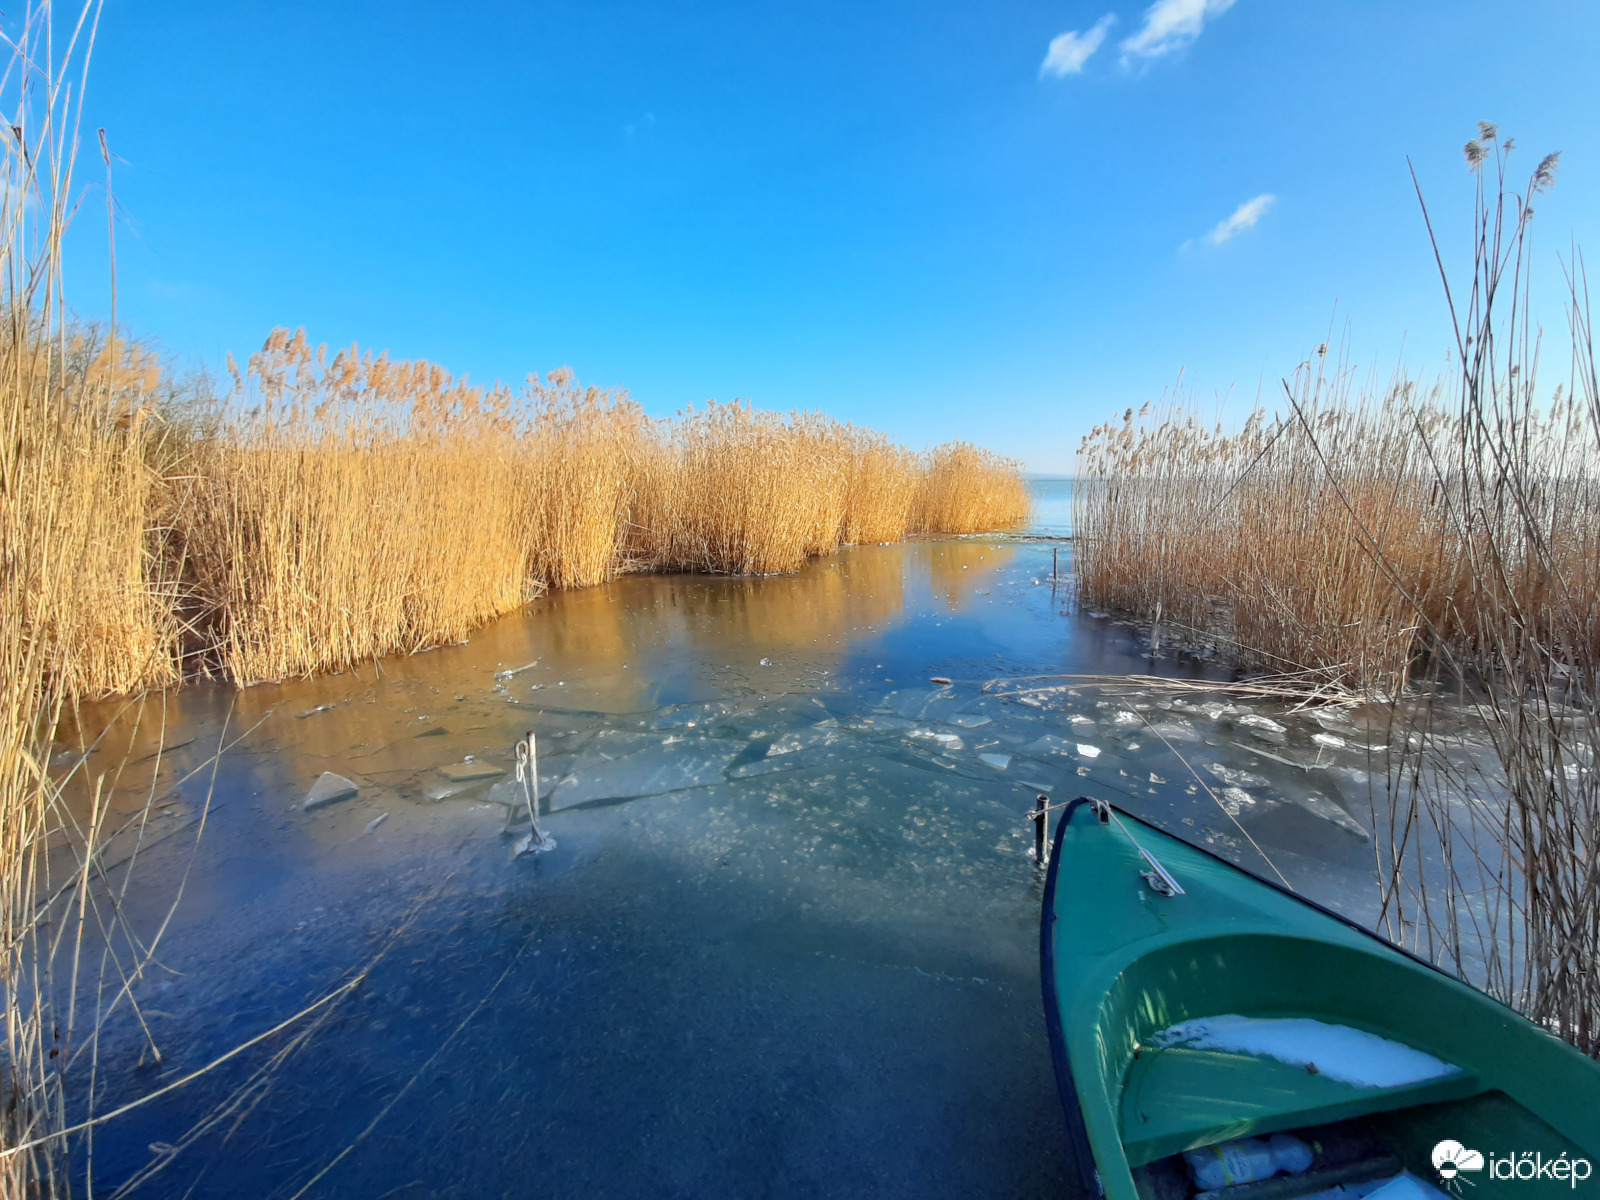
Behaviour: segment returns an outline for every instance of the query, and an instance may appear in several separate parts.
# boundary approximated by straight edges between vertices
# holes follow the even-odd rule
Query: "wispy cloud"
[[[1158,58],[1187,46],[1199,36],[1207,21],[1224,14],[1236,0],[1157,0],[1146,11],[1140,28],[1119,44],[1125,61]]]
[[[1061,33],[1050,41],[1047,54],[1040,68],[1040,78],[1048,76],[1060,78],[1081,72],[1086,62],[1101,46],[1116,18],[1108,13],[1086,31],[1069,31]]]
[[[1221,245],[1255,226],[1276,200],[1275,194],[1263,193],[1239,205],[1235,211],[1204,236],[1203,240],[1211,245]]]

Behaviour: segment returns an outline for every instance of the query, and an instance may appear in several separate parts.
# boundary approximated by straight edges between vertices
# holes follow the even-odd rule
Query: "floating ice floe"
[[[1076,747],[1078,754],[1083,757],[1092,759],[1098,757],[1101,753],[1100,748],[1086,743],[1079,743]]]
[[[1027,745],[1023,749],[1023,753],[1036,756],[1055,755],[1070,755],[1074,749],[1073,743],[1055,734],[1047,733]]]
[[[968,729],[980,727],[991,723],[992,718],[986,715],[975,713],[958,713],[943,719],[945,723]]]
[[[1236,817],[1247,808],[1254,807],[1258,803],[1258,799],[1243,789],[1236,786],[1228,786],[1223,789],[1220,798],[1221,805],[1230,816]]]
[[[1229,767],[1219,763],[1205,763],[1205,769],[1226,784],[1242,787],[1256,786],[1261,787],[1270,786],[1270,781],[1266,778],[1249,771]]]
[[[774,740],[767,751],[769,757],[780,756],[816,746],[829,745],[842,740],[844,735],[837,730],[836,723],[830,721],[825,728],[814,727],[810,730],[785,733]]]
[[[1279,733],[1287,732],[1287,726],[1267,717],[1253,713],[1246,713],[1237,719],[1238,725]]]
[[[1285,797],[1289,802],[1322,819],[1364,840],[1369,840],[1370,836],[1365,827],[1336,802],[1315,793],[1300,794],[1292,794]]]
[[[303,803],[303,809],[310,810],[350,798],[358,794],[358,787],[353,781],[336,773],[325,771],[319,776],[306,796]]]
[[[929,741],[938,745],[940,749],[952,752],[959,752],[965,747],[961,738],[954,734],[922,728],[913,728],[905,732],[905,737],[922,741]]]
[[[1324,732],[1319,732],[1311,735],[1311,740],[1316,744],[1335,749],[1343,748],[1347,745],[1346,740],[1342,737]]]
[[[643,749],[609,760],[599,757],[588,757],[576,764],[570,775],[557,784],[552,793],[552,806],[568,806],[588,801],[649,796],[717,782],[743,747],[720,742],[686,742],[669,747],[660,745]]]

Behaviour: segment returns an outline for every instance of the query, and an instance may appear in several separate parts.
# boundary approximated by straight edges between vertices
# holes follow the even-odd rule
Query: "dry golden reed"
[[[1525,528],[1509,504],[1497,522],[1461,523],[1460,493],[1493,465],[1462,458],[1463,424],[1438,389],[1423,395],[1411,383],[1396,383],[1379,400],[1352,400],[1340,374],[1330,378],[1316,360],[1296,373],[1287,413],[1255,412],[1235,434],[1205,427],[1192,412],[1176,406],[1098,427],[1083,442],[1074,499],[1075,561],[1084,603],[1143,616],[1182,638],[1214,645],[1255,670],[1297,672],[1373,694],[1391,694],[1441,642],[1466,650],[1477,644],[1482,607],[1506,604],[1553,628],[1589,630],[1589,653],[1600,651],[1600,522],[1596,522],[1596,463],[1581,453],[1589,416],[1571,397],[1520,417],[1517,437],[1527,456],[1517,487],[1540,505],[1540,522]],[[1492,552],[1514,564],[1486,591],[1481,568]]]
[[[1455,341],[1450,374],[1427,395],[1403,380],[1378,397],[1351,399],[1347,370],[1325,371],[1325,347],[1286,383],[1282,413],[1255,412],[1236,434],[1207,428],[1183,405],[1098,427],[1084,442],[1075,501],[1076,561],[1084,601],[1138,615],[1267,672],[1299,672],[1373,697],[1388,733],[1371,816],[1385,932],[1461,974],[1592,1055],[1600,1056],[1600,586],[1600,379],[1581,255],[1567,264],[1570,377],[1550,393],[1539,392],[1540,338],[1528,327],[1529,223],[1535,197],[1552,185],[1558,156],[1545,156],[1520,192],[1507,184],[1509,142],[1484,123],[1465,153],[1476,183],[1472,259],[1464,288],[1445,286]],[[1493,756],[1461,753],[1474,741]]]
[[[171,654],[180,654],[170,629],[182,624],[187,661],[162,664],[171,676],[203,669],[245,683],[338,669],[378,656],[452,642],[545,589],[591,586],[629,570],[680,570],[746,574],[786,573],[847,543],[896,541],[909,533],[964,533],[1010,526],[1026,517],[1029,499],[1016,464],[963,444],[916,456],[879,435],[809,413],[782,415],[715,403],[664,422],[650,419],[623,393],[578,386],[567,369],[529,378],[519,390],[476,387],[426,362],[397,362],[352,348],[335,353],[280,328],[234,377],[232,394],[151,498],[157,520],[123,502],[116,507],[132,528],[157,523],[167,532],[157,574],[181,582],[165,620]]]

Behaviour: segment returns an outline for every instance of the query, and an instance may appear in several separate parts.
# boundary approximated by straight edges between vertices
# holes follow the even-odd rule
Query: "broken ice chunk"
[[[610,760],[597,756],[578,763],[570,775],[556,786],[551,797],[551,808],[595,800],[646,796],[706,785],[720,780],[726,768],[743,748],[725,743],[684,742],[669,747],[665,746],[644,749]]]
[[[959,752],[964,748],[964,744],[960,736],[950,733],[920,728],[914,728],[906,731],[906,737],[924,741],[930,741],[938,745],[940,749],[951,752]]]
[[[1264,777],[1249,771],[1233,768],[1217,763],[1206,763],[1204,768],[1227,784],[1238,786],[1254,786],[1263,787],[1270,786],[1270,781]]]
[[[311,810],[353,797],[358,793],[358,786],[350,779],[326,770],[317,779],[305,798],[303,805],[303,810]]]
[[[828,745],[843,740],[843,735],[834,728],[819,728],[815,727],[809,730],[786,733],[774,740],[767,751],[768,756],[779,756],[799,750],[821,745]]]
[[[1286,726],[1270,718],[1253,713],[1248,713],[1238,718],[1238,724],[1256,729],[1279,733],[1287,732]]]
[[[985,715],[973,713],[966,713],[962,714],[956,714],[946,719],[946,723],[969,729],[979,727],[991,723],[991,718]]]

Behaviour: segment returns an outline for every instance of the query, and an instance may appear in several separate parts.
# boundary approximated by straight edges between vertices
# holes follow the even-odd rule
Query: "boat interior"
[[[1504,1065],[1508,1055],[1537,1059],[1543,1038],[1459,988],[1438,986],[1409,963],[1316,939],[1250,934],[1188,941],[1157,949],[1128,966],[1107,995],[1100,1022],[1104,1076],[1115,1105],[1124,1153],[1144,1200],[1184,1200],[1197,1194],[1181,1155],[1241,1138],[1291,1132],[1315,1149],[1317,1164],[1305,1172],[1227,1188],[1219,1197],[1260,1200],[1323,1196],[1354,1200],[1405,1171],[1436,1186],[1442,1180],[1431,1156],[1441,1142],[1575,1159],[1584,1153],[1544,1118],[1510,1098]],[[1482,1166],[1460,1173],[1472,1196],[1528,1195],[1527,1181],[1496,1179]],[[1250,1042],[1266,1037],[1267,1052]]]

